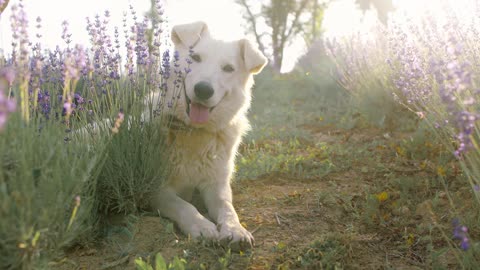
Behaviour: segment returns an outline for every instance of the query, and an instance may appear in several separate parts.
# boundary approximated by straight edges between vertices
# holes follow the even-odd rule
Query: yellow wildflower
[[[442,176],[440,177],[445,177],[446,175],[446,169],[442,166],[438,166],[437,169],[437,175]]]
[[[406,238],[406,243],[408,246],[412,246],[414,244],[415,238],[414,234],[413,233],[409,233],[407,237]]]
[[[385,191],[380,193],[379,193],[375,195],[375,196],[379,202],[383,202],[387,200],[389,196],[387,192]]]
[[[401,156],[405,156],[406,152],[405,153],[405,149],[400,146],[397,146],[396,149],[397,154]]]

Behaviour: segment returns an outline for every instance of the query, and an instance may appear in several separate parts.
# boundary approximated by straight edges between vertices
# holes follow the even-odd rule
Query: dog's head
[[[202,22],[173,26],[171,37],[176,50],[180,53],[180,57],[189,57],[192,61],[190,67],[191,71],[187,75],[185,79],[185,91],[181,94],[185,96],[185,112],[192,126],[212,126],[219,127],[229,122],[239,113],[244,113],[248,108],[251,99],[250,89],[252,82],[252,75],[260,72],[267,63],[266,57],[246,39],[229,42],[216,40],[211,37],[206,24]]]

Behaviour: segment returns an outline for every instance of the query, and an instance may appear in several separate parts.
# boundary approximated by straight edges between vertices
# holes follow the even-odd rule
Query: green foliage
[[[149,260],[148,258],[145,262],[142,258],[139,258],[135,259],[135,263],[136,267],[137,270],[185,270],[187,266],[187,262],[183,259],[176,257],[173,258],[173,261],[167,264],[161,253],[157,253],[155,257],[155,260],[153,265],[149,264]],[[154,265],[155,267],[152,266]]]
[[[307,178],[316,177],[321,177],[329,173],[333,167],[333,165],[329,158],[326,144],[318,145],[313,145],[309,146],[301,143],[298,139],[292,139],[286,142],[282,141],[265,142],[261,145],[258,145],[253,142],[244,151],[238,162],[237,175],[238,179],[254,179],[260,176],[273,173],[277,173],[284,174],[296,177],[303,177]]]
[[[312,243],[309,248],[304,251],[297,259],[297,263],[303,268],[312,269],[342,269],[343,265],[342,260],[346,255],[347,251],[345,245],[340,242],[334,235],[328,235],[325,239],[321,240],[317,240]]]
[[[256,83],[253,91],[254,99],[249,116],[253,130],[246,136],[247,143],[251,140],[259,141],[265,138],[274,139],[284,139],[294,137],[309,137],[304,127],[311,125],[338,123],[338,115],[345,115],[348,119],[338,124],[344,124],[348,125],[350,120],[347,115],[353,115],[349,107],[350,99],[345,90],[337,85],[327,74],[314,74],[306,71],[303,73],[294,73],[286,75],[275,75],[271,69],[265,69],[261,74],[256,77]],[[319,81],[318,76],[324,76]]]
[[[90,241],[101,232],[98,226],[106,215],[112,213],[137,213],[138,209],[147,205],[148,198],[162,183],[168,173],[167,164],[168,151],[159,121],[143,124],[138,113],[144,109],[140,106],[132,110],[133,116],[127,116],[125,122],[121,124],[118,133],[112,132],[113,124],[117,119],[101,124],[95,129],[82,129],[66,133],[64,125],[56,123],[32,122],[28,125],[21,121],[19,114],[12,114],[7,128],[0,135],[0,237],[0,268],[8,269],[41,267],[41,263],[47,263],[49,259],[58,255],[61,250],[75,243]]]
[[[118,133],[113,135],[111,139],[105,147],[104,156],[104,161],[101,165],[101,170],[98,177],[91,180],[93,185],[90,189],[94,192],[100,213],[121,213],[125,214],[136,213],[138,209],[147,207],[149,198],[162,184],[168,173],[168,161],[169,151],[166,145],[166,135],[159,122],[144,123],[138,116],[128,118]]]
[[[10,120],[8,128],[0,134],[0,269],[16,269],[20,267],[27,269],[34,266],[39,267],[38,262],[45,262],[46,256],[52,256],[62,248],[69,246],[80,235],[87,235],[92,229],[93,222],[90,218],[92,202],[90,196],[83,196],[84,184],[100,173],[97,164],[101,163],[103,148],[102,144],[98,144],[95,150],[87,147],[83,144],[75,142],[68,142],[69,134],[65,134],[65,127],[38,122],[27,126],[19,119],[20,115],[16,114]]]
[[[226,270],[224,269],[229,269],[229,264],[231,263],[232,257],[231,250],[229,249],[225,254],[218,259],[217,269]]]
[[[123,79],[108,85],[107,89],[117,94],[90,96],[91,113],[81,110],[74,114],[57,115],[55,119],[49,119],[39,114],[26,102],[29,111],[12,113],[9,117],[7,127],[0,132],[0,269],[29,269],[46,267],[49,262],[74,244],[88,243],[109,229],[98,225],[105,225],[105,216],[112,213],[137,214],[139,209],[147,205],[148,197],[163,183],[168,173],[168,149],[165,143],[165,136],[160,127],[160,119],[145,124],[141,115],[145,109],[144,95],[151,90],[138,73],[137,78]],[[20,77],[17,84],[10,88],[12,96],[19,97],[25,78]],[[81,93],[88,93],[88,85],[83,85],[81,81],[70,88]],[[64,107],[57,102],[52,102],[52,111]],[[45,85],[45,91],[50,85]]]

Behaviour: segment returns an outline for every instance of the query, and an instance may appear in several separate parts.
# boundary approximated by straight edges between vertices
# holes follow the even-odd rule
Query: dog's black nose
[[[214,90],[211,84],[207,82],[203,81],[196,84],[195,83],[194,90],[195,94],[198,98],[202,100],[206,100],[213,96],[214,92]]]

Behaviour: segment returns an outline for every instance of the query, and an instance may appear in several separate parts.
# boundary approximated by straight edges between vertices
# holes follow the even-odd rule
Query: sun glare
[[[193,21],[202,21],[206,22],[212,35],[219,39],[226,40],[232,40],[241,38],[244,34],[245,30],[242,24],[242,11],[240,6],[236,5],[233,1],[217,0],[200,1],[184,0],[171,0],[167,2],[167,14],[172,25],[192,22]]]
[[[140,18],[149,7],[149,1],[145,0],[140,1],[124,0],[85,0],[81,1],[51,0],[38,1],[32,0],[24,0],[23,2],[29,23],[29,36],[33,42],[37,42],[35,36],[38,31],[42,36],[40,41],[45,48],[54,48],[58,45],[65,45],[61,39],[62,28],[61,26],[63,21],[68,21],[73,43],[86,45],[89,41],[89,37],[86,28],[86,17],[94,18],[97,14],[103,16],[105,11],[109,10],[110,30],[113,34],[113,26],[117,26],[121,29],[123,16],[124,12],[128,12],[130,3],[133,6]],[[11,0],[8,7],[0,17],[0,54],[2,49],[7,55],[11,50],[11,38],[12,34],[10,24],[11,9],[14,4],[18,4],[20,2]],[[37,16],[41,18],[42,29],[38,30],[35,28]],[[132,15],[128,14],[130,20]]]
[[[466,23],[477,17],[478,13],[479,4],[477,0],[393,0],[396,10],[395,15],[406,15],[413,19],[419,19],[425,16],[431,16],[441,22],[447,20],[447,15],[449,16],[453,15],[457,17],[461,23]]]
[[[431,13],[436,14],[441,13],[447,7],[454,10],[455,12],[464,11],[463,14],[471,13],[472,9],[475,9],[478,5],[478,1],[474,0],[393,0],[394,5],[398,11],[402,11],[410,13],[411,15],[415,15],[420,16],[427,13]]]
[[[459,19],[460,23],[467,23],[477,18],[480,13],[479,8],[479,1],[475,0],[392,0],[396,10],[389,16],[399,22],[408,18],[410,20],[419,20],[427,16],[432,16],[437,22],[444,23],[448,18],[448,16],[452,15]],[[378,23],[375,8],[365,12],[359,10],[354,0],[339,0],[331,3],[325,13],[324,22],[325,38],[337,38],[350,35],[357,33],[369,34],[375,27]]]
[[[376,18],[374,12],[370,11],[363,12],[357,8],[354,0],[339,0],[331,3],[327,9],[326,9],[323,23],[324,33],[324,37],[329,38],[337,38],[350,35],[354,33],[361,32],[365,33],[376,24]]]
[[[34,26],[36,16],[42,16],[42,42],[46,47],[53,48],[59,44],[63,44],[61,38],[61,24],[63,20],[69,20],[73,43],[88,44],[89,38],[85,29],[85,17],[92,17],[96,14],[102,14],[107,8],[110,12],[111,25],[121,26],[124,11],[128,11],[129,4],[133,5],[140,18],[148,8],[150,0],[101,0],[68,1],[62,0],[48,0],[42,1],[26,0],[24,1],[30,22],[30,37],[34,37],[36,32]],[[207,22],[212,33],[216,38],[229,40],[236,39],[244,36],[246,32],[242,14],[242,9],[231,0],[206,0],[202,1],[194,0],[166,0],[166,13],[170,26],[200,20]],[[355,33],[363,33],[362,38],[369,38],[375,34],[378,23],[375,8],[364,12],[359,10],[354,0],[332,0],[325,12],[323,24],[325,38],[337,38],[351,35]],[[438,21],[446,20],[445,5],[449,5],[449,11],[466,23],[477,19],[479,13],[479,0],[393,0],[396,11],[390,15],[400,22],[405,18],[418,19],[425,15],[433,16]],[[0,18],[0,53],[8,54],[11,50],[11,33],[9,23],[10,12],[8,8]],[[294,67],[297,57],[305,52],[306,46],[301,40],[296,40],[286,48],[283,71],[289,71]],[[247,37],[254,40],[253,35],[247,33]]]

